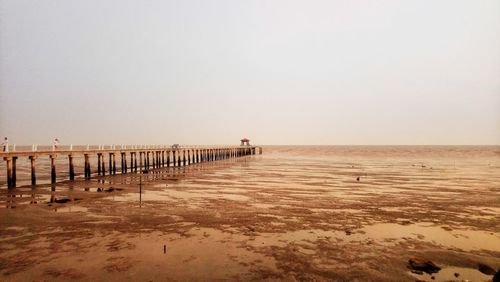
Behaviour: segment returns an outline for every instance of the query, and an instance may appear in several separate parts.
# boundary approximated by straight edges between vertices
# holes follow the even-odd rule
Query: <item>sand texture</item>
[[[178,168],[162,168],[144,175],[132,174],[100,177],[89,180],[63,181],[54,186],[46,183],[42,176],[49,171],[45,164],[39,167],[40,185],[33,187],[26,185],[29,179],[29,167],[19,161],[18,177],[22,187],[6,190],[3,170],[0,195],[0,281],[7,281],[187,281],[227,280],[232,281],[263,280],[316,281],[491,281],[495,272],[500,268],[500,147],[406,147],[276,146],[264,148],[264,154]],[[412,258],[415,264],[427,260],[440,268],[436,273],[415,269],[409,262]],[[61,171],[65,170],[65,163],[60,163]]]

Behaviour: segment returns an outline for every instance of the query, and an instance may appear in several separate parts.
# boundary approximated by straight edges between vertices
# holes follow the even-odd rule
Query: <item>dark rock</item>
[[[487,265],[480,263],[478,265],[478,270],[484,274],[489,275],[495,275],[495,270],[491,267]]]
[[[142,173],[144,174],[148,174],[150,172],[147,170],[143,170]]]
[[[67,198],[62,198],[64,199],[55,199],[55,203],[66,203],[71,201],[71,200]]]
[[[442,269],[439,267],[431,261],[422,257],[417,257],[410,258],[409,261],[409,266],[407,266],[411,269],[425,272],[429,274],[435,273],[439,272]]]
[[[458,273],[454,273],[454,274],[455,277],[459,277],[461,275]]]
[[[435,280],[435,277],[433,276],[430,277],[432,278],[430,279]]]
[[[447,226],[441,226],[441,228],[447,231],[453,231],[453,229],[451,227]]]
[[[500,270],[498,271],[497,271],[492,280],[492,282],[500,282]]]
[[[360,177],[357,177],[357,181],[360,181]]]

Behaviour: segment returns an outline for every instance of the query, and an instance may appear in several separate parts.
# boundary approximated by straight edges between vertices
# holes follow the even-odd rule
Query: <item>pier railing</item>
[[[84,178],[89,179],[93,176],[90,158],[97,158],[97,176],[103,176],[107,173],[111,175],[117,174],[116,160],[116,156],[119,156],[121,163],[121,173],[134,173],[157,168],[168,167],[179,167],[199,163],[216,161],[226,159],[242,157],[258,153],[262,155],[262,148],[255,146],[177,146],[139,145],[127,146],[123,145],[117,146],[87,146],[83,148],[74,149],[72,145],[63,148],[59,147],[54,147],[44,150],[38,150],[37,146],[32,146],[32,150],[12,151],[0,152],[0,159],[3,159],[6,164],[7,174],[7,186],[10,188],[16,187],[16,162],[18,158],[25,157],[29,159],[31,166],[31,184],[35,186],[37,181],[36,172],[36,158],[48,157],[50,159],[51,177],[51,183],[56,183],[56,158],[67,158],[69,173],[69,180],[75,180],[75,168],[73,161],[75,156],[84,156]]]

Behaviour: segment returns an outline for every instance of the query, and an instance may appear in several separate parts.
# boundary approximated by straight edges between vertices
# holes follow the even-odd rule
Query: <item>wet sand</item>
[[[493,275],[478,265],[486,265],[497,271],[500,267],[500,147],[277,147],[264,147],[264,155],[190,166],[185,168],[163,169],[141,176],[135,174],[59,183],[54,187],[46,185],[20,187],[11,191],[2,188],[0,194],[0,273],[2,281],[63,280],[101,281],[228,280],[440,281],[491,281]],[[408,260],[417,256],[427,258],[441,268],[440,272],[429,274],[409,270]]]

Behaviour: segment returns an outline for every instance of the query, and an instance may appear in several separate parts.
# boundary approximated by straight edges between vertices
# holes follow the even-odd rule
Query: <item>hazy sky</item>
[[[0,0],[0,135],[9,137],[12,144],[49,144],[56,135],[65,144],[142,144],[238,144],[240,137],[247,137],[259,144],[500,144],[500,1],[496,0],[401,0],[249,1],[201,1],[48,0],[44,1]]]

